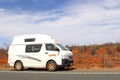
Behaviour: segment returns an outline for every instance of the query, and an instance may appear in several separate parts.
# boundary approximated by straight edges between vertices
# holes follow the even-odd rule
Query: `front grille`
[[[71,56],[69,56],[69,59],[73,59],[73,57]]]

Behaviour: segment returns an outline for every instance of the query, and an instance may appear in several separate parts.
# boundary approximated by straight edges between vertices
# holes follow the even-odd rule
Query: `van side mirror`
[[[56,50],[57,51],[59,52],[60,51],[57,47]]]
[[[72,49],[68,49],[71,51],[72,53]]]

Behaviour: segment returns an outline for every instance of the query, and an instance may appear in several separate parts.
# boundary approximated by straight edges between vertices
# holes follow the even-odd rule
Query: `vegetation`
[[[106,44],[96,45],[98,44],[92,45],[87,45],[89,46],[85,45],[84,46],[80,46],[76,45],[78,46],[72,45],[74,46],[69,46],[72,50],[74,54],[74,67],[81,68],[81,67],[84,68],[100,67],[107,67],[107,68],[111,67],[120,66],[120,43],[104,43]]]
[[[4,48],[0,48],[0,60],[2,58],[6,58],[7,56],[7,49]]]

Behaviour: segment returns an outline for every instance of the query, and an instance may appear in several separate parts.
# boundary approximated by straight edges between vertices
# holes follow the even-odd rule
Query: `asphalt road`
[[[36,71],[32,70],[26,71],[8,71],[0,70],[0,80],[120,80],[120,72],[104,72],[88,71],[58,71],[54,72],[44,71],[45,70],[41,71]]]

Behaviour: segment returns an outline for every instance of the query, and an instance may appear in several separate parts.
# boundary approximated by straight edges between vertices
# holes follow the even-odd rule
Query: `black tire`
[[[49,61],[47,64],[46,69],[47,67],[48,71],[55,71],[57,68],[56,62],[52,61]]]
[[[18,62],[15,62],[14,68],[18,71],[24,70],[23,69],[23,65],[21,61],[16,61]]]

